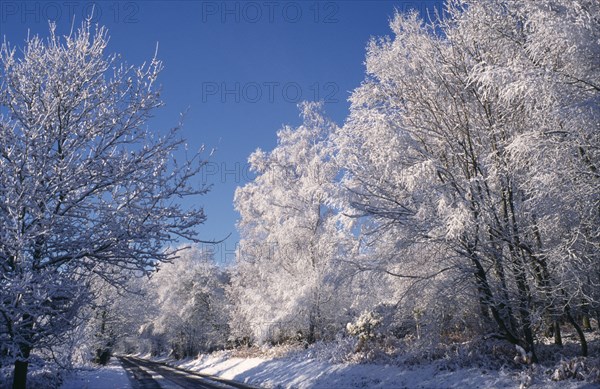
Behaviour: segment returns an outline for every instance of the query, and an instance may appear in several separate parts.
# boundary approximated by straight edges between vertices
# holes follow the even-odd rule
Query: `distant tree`
[[[204,251],[199,248],[183,251],[173,264],[164,264],[149,282],[142,284],[146,294],[155,307],[155,311],[144,324],[150,330],[148,335],[164,338],[169,348],[168,352],[176,358],[194,357],[200,352],[208,352],[225,345],[229,333],[228,316],[228,302],[224,291],[229,280],[226,271],[217,266],[210,251]]]
[[[77,336],[73,340],[75,344],[72,351],[79,355],[73,355],[81,362],[86,363],[90,361],[100,364],[106,364],[115,351],[126,353],[139,351],[141,347],[132,347],[130,340],[135,339],[135,346],[137,346],[140,330],[157,312],[161,308],[155,302],[155,294],[144,287],[149,281],[149,277],[131,278],[122,288],[115,288],[103,280],[97,278],[93,280],[91,285],[94,295],[92,303],[81,312],[85,317],[83,323],[79,326]]]
[[[201,169],[203,162],[197,153],[183,163],[176,163],[174,155],[183,144],[176,127],[164,136],[159,136],[147,129],[148,121],[161,103],[155,83],[163,65],[155,58],[139,68],[120,63],[118,55],[106,55],[107,31],[101,27],[91,31],[91,23],[87,22],[76,32],[63,38],[58,38],[52,25],[47,41],[37,36],[28,40],[21,52],[4,43],[0,51],[0,308],[1,349],[8,351],[15,363],[13,388],[25,388],[29,357],[33,349],[48,347],[61,341],[61,335],[75,324],[76,314],[89,300],[89,277],[94,275],[117,287],[133,274],[151,272],[158,263],[172,260],[177,251],[165,247],[179,238],[197,240],[195,227],[206,219],[201,208],[186,209],[177,203],[179,198],[204,193],[205,189],[191,186],[190,181]]]

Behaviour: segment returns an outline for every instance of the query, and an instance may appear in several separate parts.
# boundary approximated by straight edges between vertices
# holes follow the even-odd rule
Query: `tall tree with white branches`
[[[323,116],[321,103],[306,103],[300,106],[304,123],[296,129],[287,126],[278,132],[278,146],[269,153],[258,149],[249,158],[251,168],[257,175],[254,180],[236,190],[235,205],[241,216],[238,224],[242,237],[232,280],[233,292],[240,305],[240,318],[253,324],[255,338],[261,341],[293,336],[300,332],[304,340],[312,342],[328,333],[334,327],[341,328],[343,311],[337,309],[344,293],[338,282],[342,275],[339,258],[350,236],[338,228],[338,216],[330,204],[337,168],[330,157],[328,137],[337,127]]]
[[[60,38],[51,25],[49,39],[29,38],[21,52],[3,43],[0,53],[0,340],[15,364],[13,388],[25,388],[29,360],[32,350],[49,347],[61,341],[61,334],[75,324],[76,313],[89,299],[89,279],[92,275],[118,286],[134,273],[152,272],[157,263],[172,260],[178,251],[166,248],[169,243],[182,239],[197,240],[196,226],[206,220],[202,208],[183,208],[176,199],[205,193],[206,189],[190,184],[204,164],[197,152],[181,164],[173,157],[184,144],[175,127],[162,137],[147,129],[148,121],[162,104],[156,82],[163,65],[155,58],[140,67],[130,66],[120,62],[119,56],[105,54],[108,39],[106,30],[86,22],[77,31]]]
[[[500,335],[535,355],[535,329],[544,316],[554,321],[564,317],[576,327],[573,301],[585,301],[593,307],[597,293],[598,202],[597,197],[599,12],[598,4],[588,1],[449,1],[444,17],[425,22],[416,15],[397,15],[391,24],[395,37],[373,40],[368,48],[366,81],[352,93],[350,117],[336,137],[338,156],[345,173],[343,184],[349,191],[349,213],[373,220],[371,237],[391,232],[395,240],[390,256],[409,281],[413,275],[405,269],[419,269],[423,278],[446,269],[458,270],[476,288],[483,319],[493,324]],[[414,266],[425,257],[404,254],[421,244],[434,251],[426,266]],[[579,330],[583,354],[587,353],[583,333]]]

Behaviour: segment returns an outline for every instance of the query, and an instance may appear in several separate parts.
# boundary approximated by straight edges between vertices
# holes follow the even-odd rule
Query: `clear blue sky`
[[[160,81],[166,106],[157,112],[151,126],[161,131],[177,124],[180,113],[187,110],[183,134],[191,148],[217,149],[199,182],[213,185],[212,192],[197,199],[204,207],[209,219],[200,230],[203,239],[221,239],[231,233],[231,237],[214,249],[217,261],[232,261],[239,236],[234,228],[238,217],[233,207],[233,195],[236,187],[248,181],[247,156],[258,147],[270,151],[276,144],[276,131],[286,124],[296,125],[300,123],[296,104],[303,100],[325,100],[327,114],[341,125],[347,113],[349,93],[363,81],[365,48],[371,36],[390,35],[388,23],[396,8],[401,11],[413,8],[423,10],[441,5],[441,0],[411,1],[118,1],[39,1],[14,1],[0,0],[0,34],[14,45],[22,45],[28,32],[48,35],[48,19],[57,21],[59,34],[68,33],[74,15],[77,27],[95,6],[95,21],[108,27],[110,38],[108,52],[119,52],[128,63],[139,64],[152,57],[158,41],[160,59],[164,61],[165,68]]]

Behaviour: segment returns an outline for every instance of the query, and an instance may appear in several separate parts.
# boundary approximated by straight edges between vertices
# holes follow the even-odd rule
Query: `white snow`
[[[65,381],[61,387],[61,389],[105,389],[109,388],[114,389],[130,389],[131,385],[127,373],[116,359],[113,358],[107,366],[94,369],[80,369],[73,372]]]
[[[253,384],[263,387],[281,389],[285,388],[340,389],[362,388],[377,389],[416,388],[519,388],[526,380],[526,374],[508,370],[496,371],[479,368],[468,368],[452,371],[440,370],[439,364],[433,363],[411,366],[404,366],[373,364],[338,364],[310,359],[303,360],[296,358],[229,358],[225,352],[202,356],[197,359],[176,362],[171,360],[170,364],[176,363],[179,367],[203,373]],[[534,389],[551,388],[577,388],[585,384],[574,380],[556,382],[546,380],[542,381],[534,379],[529,387]]]

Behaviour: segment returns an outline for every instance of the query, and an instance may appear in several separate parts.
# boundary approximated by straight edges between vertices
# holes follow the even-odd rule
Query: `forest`
[[[324,102],[300,103],[301,126],[278,129],[276,147],[269,151],[258,149],[247,158],[254,179],[236,189],[234,200],[240,237],[235,263],[225,267],[216,263],[194,229],[207,218],[200,206],[186,209],[175,202],[177,198],[204,194],[208,188],[191,185],[206,162],[201,152],[182,161],[172,157],[184,145],[176,129],[163,137],[154,137],[142,126],[161,103],[154,82],[163,66],[156,58],[139,68],[122,66],[116,56],[106,55],[107,31],[86,25],[66,40],[33,38],[21,53],[4,44],[0,53],[0,369],[24,387],[28,364],[70,367],[89,360],[105,364],[113,353],[167,355],[180,359],[218,350],[290,345],[309,350],[320,343],[345,352],[338,360],[366,362],[405,352],[427,361],[461,348],[487,357],[492,366],[555,363],[559,357],[588,357],[598,380],[597,337],[600,330],[600,3],[590,0],[455,0],[425,19],[417,13],[398,13],[390,20],[391,36],[373,38],[366,49],[364,81],[350,94],[350,111],[343,124],[328,119]],[[562,351],[567,340],[578,345],[573,355]]]

